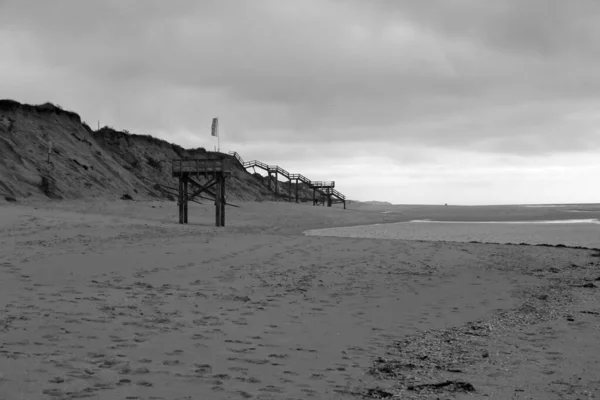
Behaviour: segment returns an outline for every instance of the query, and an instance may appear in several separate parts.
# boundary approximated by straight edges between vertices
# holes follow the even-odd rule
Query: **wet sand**
[[[192,205],[189,226],[176,225],[176,204],[156,202],[80,202],[20,205],[0,204],[0,399],[238,399],[297,399],[390,398],[483,397],[488,398],[586,398],[584,392],[597,391],[600,355],[592,350],[600,337],[598,290],[574,285],[599,275],[599,257],[583,250],[494,245],[396,241],[359,238],[308,237],[302,231],[331,226],[345,226],[393,221],[395,217],[372,210],[330,208],[280,203],[246,203],[228,210],[226,228],[213,227],[214,214],[211,205]],[[397,344],[416,337],[423,352],[445,330],[485,319],[492,326],[504,326],[502,335],[480,336],[489,355],[473,362],[461,361],[460,379],[473,385],[475,393],[406,389],[411,385],[455,378],[455,374],[430,365],[385,369],[387,376],[376,366],[413,356]],[[497,316],[519,309],[548,285],[568,285],[569,298],[547,296],[545,302],[554,311],[547,317],[511,325]],[[467,347],[480,353],[481,348],[466,342]],[[514,356],[527,351],[528,358]]]

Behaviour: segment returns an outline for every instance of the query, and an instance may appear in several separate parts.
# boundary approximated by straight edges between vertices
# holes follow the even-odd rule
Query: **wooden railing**
[[[177,159],[172,161],[172,175],[177,176],[183,174],[215,173],[224,171],[224,162],[220,159]]]
[[[345,199],[346,199],[344,195],[338,191],[334,189],[332,189],[331,192],[333,195],[337,197],[341,200],[345,201]]]
[[[229,152],[240,164],[244,168],[249,168],[258,167],[268,172],[276,172],[288,179],[295,179],[306,184],[311,188],[335,188],[335,181],[313,181],[300,174],[291,174],[286,170],[276,165],[269,165],[257,160],[254,160],[245,162],[237,152]],[[335,195],[341,198],[341,193],[337,192],[340,195]]]

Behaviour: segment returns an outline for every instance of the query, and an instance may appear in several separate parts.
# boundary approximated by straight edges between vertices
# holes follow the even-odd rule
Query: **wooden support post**
[[[222,191],[221,190],[221,185],[222,183],[218,178],[215,191],[215,208],[216,226],[219,227],[221,223],[221,195]]]
[[[179,223],[183,225],[183,179],[180,175],[179,180],[179,187],[178,198],[179,218]]]
[[[268,172],[268,186],[270,190],[273,190],[271,186],[272,180],[272,174],[270,170],[266,171]]]
[[[345,200],[341,200],[343,201],[343,206],[345,210],[346,208],[346,201]]]
[[[317,189],[313,188],[313,206],[317,204],[316,195],[316,190]]]
[[[183,181],[183,223],[186,224],[188,223],[188,181],[187,179]]]
[[[289,178],[288,183],[288,201],[291,202],[292,200],[292,187],[291,178]]]
[[[299,201],[298,193],[299,191],[299,182],[298,178],[296,178],[295,193],[295,199],[297,204]]]
[[[327,195],[328,207],[331,207],[332,205],[332,196],[331,189],[328,189],[327,191]]]
[[[275,192],[277,196],[279,196],[278,185],[279,181],[278,180],[278,175],[277,170],[274,175],[275,177]]]
[[[226,195],[226,186],[225,177],[222,173],[220,177],[221,183],[221,196],[220,194],[221,202],[221,210],[220,214],[221,220],[221,224],[220,226],[224,227],[225,225],[225,215]]]

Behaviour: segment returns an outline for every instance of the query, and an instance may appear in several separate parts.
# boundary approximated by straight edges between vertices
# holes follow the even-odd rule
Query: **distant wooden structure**
[[[335,181],[313,181],[300,174],[292,174],[280,167],[275,165],[268,165],[260,161],[256,160],[245,162],[237,152],[229,152],[239,163],[245,169],[254,168],[260,168],[267,172],[267,186],[279,196],[279,174],[288,180],[287,185],[287,197],[290,202],[295,197],[295,203],[299,203],[299,191],[300,183],[306,184],[309,189],[313,189],[313,205],[326,204],[329,208],[335,203],[342,203],[345,210],[346,208],[346,199],[344,195],[335,189]],[[295,181],[295,196],[292,193],[292,181]]]
[[[226,199],[225,186],[226,178],[230,176],[230,172],[226,171],[226,162],[222,159],[210,159],[182,159],[172,160],[172,176],[179,179],[178,205],[179,211],[179,224],[188,224],[188,202],[205,192],[212,195],[215,200],[215,218],[216,226],[225,226],[225,211]],[[205,184],[202,184],[196,179],[203,176],[208,180]],[[190,194],[190,184],[193,191]],[[214,187],[214,191],[210,190]]]

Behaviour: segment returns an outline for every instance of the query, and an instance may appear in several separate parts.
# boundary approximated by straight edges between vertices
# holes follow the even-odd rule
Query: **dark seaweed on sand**
[[[477,392],[481,395],[485,395],[465,378],[456,380],[450,377],[457,374],[475,373],[491,357],[489,346],[508,332],[512,332],[547,321],[567,318],[568,321],[576,321],[572,314],[568,314],[575,301],[572,291],[573,287],[596,289],[597,285],[591,282],[600,281],[600,276],[590,279],[589,274],[597,275],[597,263],[590,262],[584,265],[572,264],[563,268],[551,266],[541,269],[529,270],[516,267],[521,273],[549,277],[551,282],[541,286],[530,287],[519,296],[522,300],[521,305],[514,309],[499,312],[487,319],[470,322],[462,326],[436,330],[428,330],[394,343],[387,353],[385,358],[376,358],[367,373],[376,378],[389,382],[393,387],[387,388],[382,392],[378,389],[371,389],[361,392],[365,398],[385,398],[390,397],[406,399],[437,398],[448,398],[457,393]],[[513,361],[524,356],[517,351],[511,354]],[[582,314],[598,315],[597,311],[578,311]],[[600,251],[594,249],[592,257],[600,257]]]

